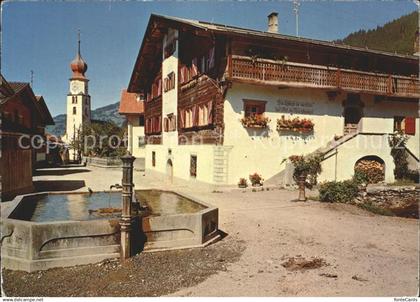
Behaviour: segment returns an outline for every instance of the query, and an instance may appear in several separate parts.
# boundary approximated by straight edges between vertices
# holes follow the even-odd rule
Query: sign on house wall
[[[282,113],[301,114],[313,114],[313,103],[311,102],[301,102],[292,100],[284,99],[277,99],[275,107],[275,111]]]

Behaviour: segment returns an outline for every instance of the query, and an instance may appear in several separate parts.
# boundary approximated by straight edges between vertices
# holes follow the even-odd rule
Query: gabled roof
[[[13,101],[17,97],[23,101],[33,110],[38,114],[43,125],[54,125],[54,121],[42,96],[35,96],[35,95],[29,83],[23,82],[8,82],[1,76],[2,83],[1,91],[2,95],[6,93],[6,97],[1,98],[1,105],[9,101]]]
[[[9,84],[16,94],[20,92],[22,90],[27,86],[29,86],[29,83],[23,82],[10,82]]]
[[[336,48],[357,51],[361,52],[366,53],[378,54],[388,56],[406,58],[411,59],[418,60],[418,57],[413,55],[405,55],[376,50],[365,48],[351,46],[344,44],[321,40],[306,38],[299,37],[277,33],[268,32],[244,28],[233,26],[188,19],[186,19],[168,16],[151,14],[152,16],[186,24],[202,29],[216,31],[226,33],[233,33],[243,35],[248,35],[294,41],[313,44],[326,46]]]
[[[138,94],[136,93],[131,93],[127,92],[124,88],[124,90],[122,90],[120,102],[119,111],[120,114],[136,114],[140,115],[144,113],[144,102],[139,100],[138,99]]]
[[[7,100],[6,99],[14,94],[14,91],[10,85],[4,78],[2,74],[0,72],[0,103],[2,103]]]
[[[55,123],[51,115],[43,97],[44,96],[36,96],[37,104],[43,116],[43,119],[45,123],[45,125],[55,125]]]
[[[237,36],[245,39],[250,38],[274,41],[284,41],[305,47],[311,45],[342,52],[350,51],[361,54],[370,54],[376,56],[380,56],[412,63],[417,63],[419,58],[412,55],[404,55],[382,51],[350,46],[343,44],[313,39],[297,37],[283,34],[267,32],[226,25],[188,19],[152,14],[149,20],[134,67],[127,90],[130,92],[138,92],[140,87],[145,85],[145,77],[154,70],[154,60],[161,58],[162,48],[162,38],[166,31],[167,27],[179,28],[183,27],[193,30],[202,30],[209,33],[233,36]]]

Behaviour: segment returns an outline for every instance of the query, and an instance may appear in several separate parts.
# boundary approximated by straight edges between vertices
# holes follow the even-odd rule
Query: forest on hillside
[[[360,47],[391,52],[395,52],[401,54],[414,54],[414,44],[416,32],[418,29],[418,12],[415,11],[411,13],[403,16],[375,29],[367,30],[362,29],[349,35],[342,40],[334,41],[338,43],[343,43],[347,45]]]

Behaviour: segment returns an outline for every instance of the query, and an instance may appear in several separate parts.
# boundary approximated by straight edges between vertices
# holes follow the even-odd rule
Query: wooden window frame
[[[266,111],[266,105],[267,101],[257,100],[253,100],[245,99],[244,98],[243,103],[244,116],[247,117],[254,113],[247,109],[250,108],[256,108],[256,112],[255,113],[257,115],[263,115]]]

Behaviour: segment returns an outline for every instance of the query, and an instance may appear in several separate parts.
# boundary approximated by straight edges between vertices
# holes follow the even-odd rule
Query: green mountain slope
[[[336,42],[352,46],[363,47],[368,47],[369,49],[380,50],[390,52],[396,52],[400,54],[414,54],[414,43],[416,30],[418,29],[418,14],[416,11],[404,16],[403,16],[375,29],[371,30],[360,30],[349,35],[345,38]]]
[[[123,122],[124,122],[125,118],[118,113],[119,103],[118,101],[117,103],[98,108],[91,112],[93,121],[94,120],[111,121],[115,123],[119,126],[122,126]],[[65,132],[66,116],[65,114],[61,114],[54,117],[55,125],[47,127],[46,131],[51,134],[58,136],[62,136]]]

